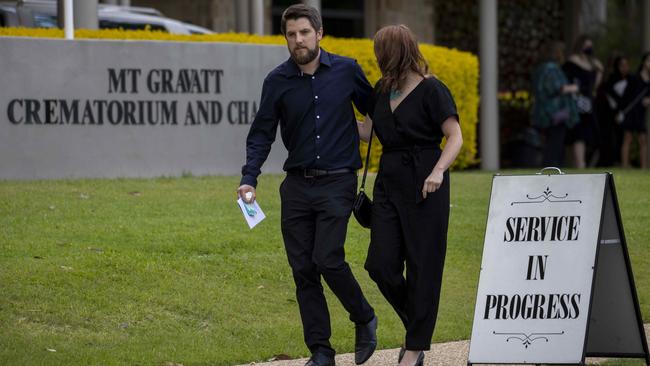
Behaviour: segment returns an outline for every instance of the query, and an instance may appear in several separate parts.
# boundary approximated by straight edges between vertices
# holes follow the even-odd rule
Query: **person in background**
[[[373,192],[371,238],[365,268],[402,321],[406,330],[405,341],[398,360],[402,366],[424,365],[424,350],[429,350],[437,316],[447,241],[450,200],[449,168],[459,153],[463,141],[456,107],[451,93],[442,81],[428,74],[428,68],[412,32],[405,25],[394,25],[381,28],[374,37],[374,49],[382,76],[377,84],[368,104],[368,113],[363,123],[359,123],[360,137],[367,141],[373,128],[383,147]],[[439,146],[444,137],[447,141],[443,149]]]
[[[552,40],[543,43],[540,49],[541,60],[533,72],[532,83],[533,93],[532,124],[541,131],[544,137],[543,158],[543,166],[562,167],[564,163],[564,147],[567,130],[575,126],[579,121],[576,105],[571,95],[578,92],[578,86],[569,83],[560,66],[564,61],[564,46],[562,42]]]
[[[623,130],[623,141],[621,147],[621,161],[623,167],[630,167],[630,149],[634,136],[636,135],[639,148],[639,162],[641,168],[647,168],[647,145],[646,114],[648,106],[650,106],[650,53],[647,53],[642,56],[638,73],[629,79],[629,85],[626,89],[626,93],[623,106],[619,108],[618,119]]]
[[[590,151],[592,156],[591,161],[597,161],[598,153],[598,126],[596,122],[594,111],[594,98],[596,89],[602,80],[603,65],[594,57],[593,42],[588,36],[582,35],[575,41],[573,51],[568,60],[563,66],[563,70],[569,82],[578,86],[578,93],[574,94],[579,116],[579,123],[568,131],[566,142],[572,146],[575,166],[584,169],[587,165],[587,155]]]
[[[607,79],[598,90],[596,98],[596,112],[600,134],[600,158],[598,164],[600,166],[612,166],[620,162],[621,142],[623,137],[623,133],[621,129],[620,122],[616,120],[620,108],[625,108],[626,99],[630,91],[630,85],[631,79],[629,63],[627,58],[621,55],[616,55],[610,63],[609,69],[611,70]]]
[[[330,343],[331,329],[329,312],[321,280],[322,277],[347,311],[350,319],[355,325],[355,364],[362,364],[368,360],[376,348],[377,317],[366,299],[345,258],[344,242],[357,186],[357,171],[361,166],[358,132],[352,104],[362,113],[366,112],[368,98],[373,91],[361,68],[355,60],[326,52],[318,45],[323,36],[322,19],[317,9],[303,4],[296,4],[287,8],[281,17],[281,30],[287,42],[290,58],[271,71],[264,81],[259,109],[251,126],[246,143],[246,163],[243,167],[238,195],[248,203],[255,201],[257,180],[275,138],[278,124],[288,155],[284,165],[287,175],[280,186],[281,212],[281,228],[289,264],[292,269],[305,342],[312,355],[305,366],[335,366],[335,352]]]

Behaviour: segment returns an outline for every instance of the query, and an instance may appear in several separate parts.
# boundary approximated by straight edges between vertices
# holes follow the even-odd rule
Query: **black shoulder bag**
[[[368,146],[367,154],[365,162],[364,171],[361,186],[353,204],[353,213],[355,218],[362,227],[370,228],[372,215],[372,201],[365,193],[365,185],[369,162],[374,126],[371,130]]]

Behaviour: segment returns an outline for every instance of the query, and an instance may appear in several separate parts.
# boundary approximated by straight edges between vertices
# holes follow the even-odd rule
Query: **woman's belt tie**
[[[440,150],[440,146],[419,146],[400,147],[385,147],[382,149],[383,153],[402,153],[402,164],[406,166],[410,165],[415,188],[415,203],[421,203],[424,199],[421,190],[422,187],[418,187],[418,182],[423,182],[427,177],[419,177],[418,173],[421,162],[420,157],[420,152],[427,150]]]

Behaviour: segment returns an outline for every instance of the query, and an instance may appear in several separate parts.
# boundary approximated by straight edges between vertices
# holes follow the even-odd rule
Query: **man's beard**
[[[303,65],[307,64],[315,59],[318,55],[319,48],[318,46],[313,49],[310,49],[306,47],[295,48],[293,52],[291,52],[292,59],[299,65]],[[307,50],[307,54],[297,54],[302,49]]]

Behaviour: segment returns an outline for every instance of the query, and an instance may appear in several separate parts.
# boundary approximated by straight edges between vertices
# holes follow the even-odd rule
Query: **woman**
[[[597,103],[599,114],[599,122],[601,133],[601,160],[605,163],[620,161],[620,155],[622,136],[622,130],[620,125],[625,117],[625,111],[632,107],[631,102],[632,94],[637,94],[634,77],[630,74],[629,63],[626,57],[619,55],[614,58],[611,67],[611,73],[602,87],[608,112]],[[607,155],[614,155],[614,158],[608,158]]]
[[[608,76],[598,89],[595,100],[595,108],[594,113],[598,116],[597,120],[599,128],[600,142],[600,150],[598,166],[603,167],[613,166],[620,163],[620,149],[622,138],[622,131],[618,122],[616,122],[617,110],[621,104],[622,98],[626,90],[631,77],[628,72],[628,63],[626,58],[620,55],[615,55],[610,57],[607,64]]]
[[[579,91],[576,95],[576,102],[580,118],[580,122],[573,128],[569,130],[567,137],[567,142],[573,146],[573,151],[576,168],[586,168],[587,146],[594,150],[594,155],[597,155],[598,130],[593,110],[595,91],[601,81],[603,68],[601,63],[593,56],[593,41],[587,36],[583,35],[578,38],[574,46],[573,53],[569,58],[568,62],[564,64],[563,70],[569,82],[578,85]]]
[[[646,111],[648,106],[650,106],[650,53],[647,53],[642,56],[638,74],[631,78],[625,94],[625,107],[620,108],[619,117],[623,131],[623,140],[621,148],[621,158],[623,167],[630,167],[630,159],[629,155],[630,147],[635,134],[639,147],[639,160],[641,168],[647,168],[647,144],[646,121]]]
[[[371,241],[365,266],[370,275],[402,321],[406,330],[405,343],[399,359],[401,366],[423,365],[424,350],[429,350],[437,315],[445,254],[449,211],[449,174],[447,170],[459,153],[462,143],[462,136],[455,104],[447,87],[439,80],[427,74],[428,68],[411,31],[404,25],[386,26],[378,31],[374,40],[375,55],[382,75],[369,102],[365,123],[359,123],[359,135],[367,142],[372,127],[383,146],[379,169],[374,186],[371,234]],[[448,140],[443,151],[439,147],[444,136]],[[406,278],[402,275],[406,264]]]
[[[545,138],[545,144],[543,150],[543,166],[563,167],[564,159],[564,143],[567,130],[575,126],[579,121],[575,103],[571,95],[578,92],[578,87],[574,84],[569,84],[560,66],[564,62],[563,43],[556,41],[548,41],[543,44],[540,50],[541,56],[541,61],[533,73],[532,84],[534,98],[532,112],[532,124],[541,131]]]

